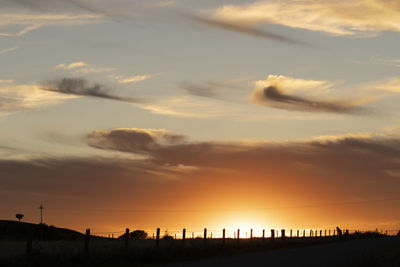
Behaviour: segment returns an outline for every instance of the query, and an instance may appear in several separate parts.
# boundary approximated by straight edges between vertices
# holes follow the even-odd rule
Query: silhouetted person
[[[337,233],[339,237],[342,237],[342,230],[338,227],[336,227]]]

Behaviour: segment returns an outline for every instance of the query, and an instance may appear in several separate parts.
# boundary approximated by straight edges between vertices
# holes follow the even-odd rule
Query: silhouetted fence
[[[247,240],[251,243],[254,241],[263,241],[268,240],[272,241],[277,240],[287,240],[285,241],[305,239],[306,240],[314,239],[335,238],[339,236],[336,230],[328,229],[324,229],[308,230],[304,229],[300,230],[294,230],[280,229],[280,231],[273,229],[270,230],[270,235],[266,237],[266,230],[262,229],[257,236],[252,228],[249,231],[249,236],[247,231],[244,238],[241,234],[241,229],[237,229],[236,231],[230,231],[230,236],[225,228],[219,231],[215,230],[211,230],[204,228],[201,236],[199,231],[192,231],[191,239],[187,237],[187,229],[183,228],[180,232],[176,231],[171,232],[166,229],[164,236],[161,236],[161,229],[157,228],[155,232],[149,234],[153,234],[140,239],[153,240],[153,244],[157,247],[160,246],[161,240],[176,240],[180,240],[183,246],[188,239],[195,240],[203,240],[206,245],[208,244],[208,240],[213,240],[212,245],[219,241],[221,245],[225,245],[228,240],[236,240],[236,243]],[[119,240],[123,241],[123,246],[127,251],[130,247],[130,240],[132,240],[131,234],[133,234],[127,227],[125,231],[111,233],[114,234],[121,234],[117,239],[108,234],[109,240]],[[85,234],[83,250],[85,254],[89,254],[91,239],[95,238],[105,240],[108,238],[96,236],[97,233],[91,233],[90,229],[87,229]],[[26,251],[28,254],[32,253],[32,237],[29,236],[26,245]],[[374,231],[381,235],[387,235],[391,233],[394,235],[397,234],[397,230],[387,231]],[[350,234],[350,231],[346,229],[343,232],[345,236]],[[351,232],[357,233],[356,229]]]

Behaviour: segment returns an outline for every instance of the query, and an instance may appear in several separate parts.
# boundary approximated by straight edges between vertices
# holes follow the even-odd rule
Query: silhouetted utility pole
[[[43,240],[43,210],[44,208],[42,203],[39,208],[40,210],[40,240]]]
[[[44,207],[42,203],[39,208],[40,210],[40,224],[44,223],[43,222],[43,211]]]

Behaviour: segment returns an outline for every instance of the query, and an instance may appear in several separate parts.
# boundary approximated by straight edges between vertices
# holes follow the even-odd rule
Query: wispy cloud
[[[87,68],[82,68],[75,70],[76,73],[89,74],[95,73],[99,73],[115,71],[116,69],[117,68],[103,67],[89,67]]]
[[[270,75],[265,81],[260,81],[256,82],[256,88],[248,98],[249,102],[260,105],[289,110],[316,112],[347,113],[352,114],[362,114],[367,112],[367,109],[363,105],[371,101],[371,99],[342,100],[324,99],[319,99],[315,98],[316,92],[331,89],[329,88],[333,85],[325,81],[319,81],[299,79],[283,76]],[[303,91],[308,91],[308,94],[299,95],[295,93]],[[314,95],[309,95],[311,91]]]
[[[13,47],[2,49],[0,49],[0,55],[3,54],[5,54],[16,50],[20,47],[19,46],[15,46]]]
[[[218,18],[212,18],[204,16],[192,15],[185,14],[184,16],[188,17],[194,21],[206,25],[226,30],[245,34],[250,35],[256,37],[263,38],[280,42],[297,45],[307,46],[311,46],[311,44],[305,41],[300,40],[275,33],[259,29],[255,27],[232,21],[225,21]]]
[[[340,1],[326,1],[312,0],[306,1],[286,0],[282,1],[278,0],[269,1],[262,0],[240,5],[224,5],[210,12],[212,16],[228,23],[236,22],[241,25],[278,24],[294,28],[300,28],[315,31],[320,31],[336,35],[351,35],[370,34],[371,32],[388,31],[400,32],[400,3],[396,0],[389,0],[385,1],[377,0],[372,0],[360,1],[356,0]]]
[[[86,80],[82,78],[64,78],[55,80],[46,83],[41,86],[42,90],[60,93],[62,94],[78,96],[85,96],[102,98],[121,101],[135,103],[140,103],[144,101],[143,99],[128,97],[120,96],[113,94],[111,90],[102,85],[97,83],[91,84]]]
[[[372,90],[377,90],[381,92],[386,92],[390,93],[399,94],[400,92],[400,78],[398,77],[392,77],[387,79],[371,83],[366,84],[363,86],[367,89]]]
[[[148,0],[145,4],[139,1],[119,0],[107,1],[109,0],[89,0],[85,1],[77,0],[2,0],[1,4],[2,8],[0,12],[0,27],[2,30],[0,36],[20,36],[37,29],[47,26],[73,26],[103,22],[107,20],[119,21],[125,19],[130,20],[143,13],[148,9],[164,8],[168,6],[173,5],[174,1],[158,1]]]
[[[150,6],[157,7],[165,7],[174,5],[176,1],[174,0],[166,0],[162,1],[157,1],[153,3],[149,3]]]
[[[142,75],[126,76],[114,75],[110,75],[111,78],[115,79],[118,83],[122,84],[135,83],[141,82],[149,79],[159,74],[145,74],[147,75]]]
[[[60,64],[56,66],[55,65],[55,69],[64,69],[69,70],[79,68],[86,67],[87,65],[87,63],[81,61],[79,62],[75,62],[68,64]]]
[[[54,93],[41,90],[37,85],[21,84],[13,84],[12,81],[8,82],[0,83],[0,111],[18,111],[28,109],[39,108],[54,105],[64,100],[73,97],[71,96],[61,95]]]
[[[209,101],[204,101],[200,99],[187,96],[178,96],[174,97],[170,97],[162,99],[156,99],[150,102],[146,103],[142,103],[134,104],[138,107],[142,109],[147,110],[155,114],[178,117],[199,118],[227,117],[232,116],[233,114],[237,115],[240,111],[244,111],[238,106],[224,105],[224,102],[220,101],[216,99],[209,99]]]
[[[400,59],[391,59],[383,58],[377,55],[375,56],[370,57],[368,61],[356,61],[356,63],[363,64],[382,65],[390,66],[395,67],[400,67]]]
[[[60,64],[55,66],[56,71],[57,70],[66,70],[73,71],[77,73],[86,74],[100,73],[107,72],[115,71],[116,69],[117,68],[107,67],[98,67],[96,66],[94,67],[84,62],[80,61],[78,62],[74,62],[67,64]]]
[[[76,26],[85,24],[94,23],[100,22],[99,17],[95,15],[91,14],[81,14],[77,15],[67,14],[46,14],[24,13],[0,13],[0,36],[13,37],[21,36],[31,31],[47,26]]]
[[[9,84],[15,82],[12,80],[1,80],[0,78],[0,84],[5,84],[5,83]]]

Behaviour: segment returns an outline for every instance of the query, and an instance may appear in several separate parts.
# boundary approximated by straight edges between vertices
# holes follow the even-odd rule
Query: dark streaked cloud
[[[102,85],[97,83],[90,85],[88,81],[82,78],[63,78],[51,81],[50,81],[40,87],[44,90],[70,95],[83,96],[96,97],[133,103],[144,102],[143,99],[128,97],[120,96],[113,94],[111,90]]]
[[[208,83],[206,84],[199,85],[191,83],[184,83],[182,86],[182,87],[188,94],[204,97],[214,98],[217,96],[216,89],[217,91],[217,87]]]
[[[250,168],[262,169],[269,168],[286,168],[300,166],[310,166],[321,171],[337,173],[343,171],[346,175],[354,172],[358,174],[371,172],[375,174],[379,173],[384,176],[387,169],[400,170],[400,165],[397,161],[400,157],[400,136],[386,135],[377,136],[369,135],[351,135],[314,139],[302,142],[263,142],[249,143],[233,142],[229,143],[217,142],[182,142],[182,136],[177,135],[179,142],[171,142],[161,143],[154,140],[164,139],[163,135],[157,138],[152,137],[150,130],[130,129],[116,130],[96,131],[88,135],[87,143],[98,148],[111,149],[127,152],[138,153],[146,151],[151,159],[161,164],[187,165],[192,166],[244,170]],[[368,177],[373,178],[369,173]]]
[[[273,86],[270,86],[263,89],[263,94],[259,96],[258,103],[266,103],[266,105],[272,104],[270,106],[291,110],[316,111],[322,112],[343,113],[359,113],[367,111],[355,103],[349,101],[325,100],[318,100],[308,99],[304,97],[295,96],[283,93],[278,88]]]
[[[370,112],[365,107],[361,106],[365,101],[357,100],[359,101],[345,100],[328,100],[314,99],[307,97],[297,96],[285,93],[276,86],[271,85],[262,89],[256,89],[249,98],[251,102],[258,105],[268,106],[281,109],[301,111],[318,112],[357,114],[364,114]]]
[[[98,148],[116,150],[127,152],[146,153],[159,148],[162,144],[167,145],[176,144],[182,142],[185,138],[184,136],[171,134],[164,130],[144,129],[130,128],[128,129],[123,128],[119,129],[94,131],[86,136],[86,142],[91,146]]]
[[[200,84],[192,83],[188,82],[181,84],[181,88],[189,94],[204,97],[211,98],[215,98],[219,99],[225,95],[222,93],[219,94],[218,91],[222,89],[238,90],[242,90],[241,84],[249,82],[249,78],[238,78],[240,79],[235,79],[220,81],[210,81],[204,82]]]
[[[236,32],[261,38],[272,40],[289,44],[305,46],[312,46],[311,44],[305,41],[300,40],[292,38],[282,35],[270,32],[249,26],[215,19],[211,18],[194,15],[185,14],[184,16],[188,17],[194,21],[202,24],[234,32]]]

